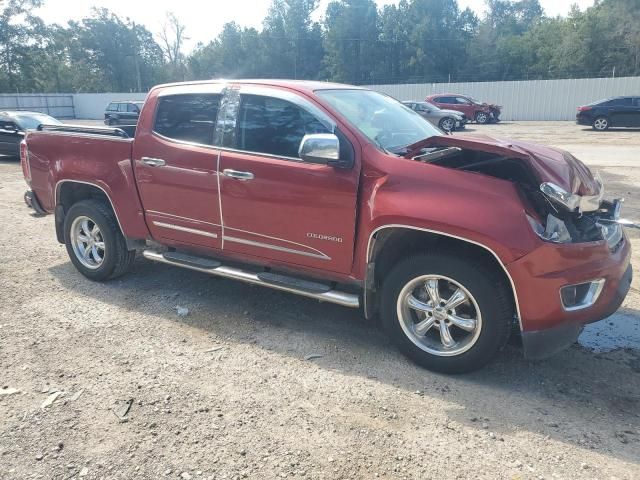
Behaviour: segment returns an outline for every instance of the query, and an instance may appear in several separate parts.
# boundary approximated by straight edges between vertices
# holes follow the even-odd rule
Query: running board
[[[281,275],[266,275],[266,272],[255,273],[224,265],[214,260],[186,255],[169,255],[173,252],[162,253],[152,250],[143,250],[143,256],[150,260],[214,275],[239,280],[247,283],[260,285],[292,293],[311,298],[352,308],[358,308],[360,304],[358,295],[335,290],[320,288],[323,284],[307,281],[302,281],[298,279]]]

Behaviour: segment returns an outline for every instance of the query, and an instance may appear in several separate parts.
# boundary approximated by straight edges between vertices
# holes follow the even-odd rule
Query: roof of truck
[[[272,86],[287,88],[295,90],[311,92],[318,90],[333,89],[362,89],[363,87],[354,86],[345,84],[319,81],[281,79],[214,79],[210,80],[172,83],[157,85],[151,90],[168,87],[188,85],[219,84],[241,85],[244,84]]]

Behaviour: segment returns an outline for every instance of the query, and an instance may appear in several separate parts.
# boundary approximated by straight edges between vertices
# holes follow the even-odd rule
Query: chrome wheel
[[[596,130],[606,130],[608,127],[608,120],[605,118],[599,118],[595,120],[593,125]]]
[[[488,120],[488,117],[486,113],[481,112],[476,115],[476,119],[477,123],[481,124],[485,124]]]
[[[449,118],[446,118],[441,121],[441,126],[443,130],[448,131],[452,131],[454,128],[455,124],[453,120]]]
[[[428,353],[438,356],[456,356],[470,349],[477,341],[482,329],[482,319],[480,310],[475,299],[465,287],[453,279],[439,275],[424,275],[413,279],[404,286],[397,299],[397,313],[400,324],[407,337],[418,347]]]
[[[70,232],[72,247],[75,255],[82,265],[90,269],[96,269],[100,267],[104,261],[105,251],[105,242],[99,227],[92,219],[86,216],[78,216],[72,223]]]

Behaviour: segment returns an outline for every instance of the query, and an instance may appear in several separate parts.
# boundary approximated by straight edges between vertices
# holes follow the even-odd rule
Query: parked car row
[[[595,130],[600,131],[604,131],[612,127],[640,127],[640,96],[620,96],[597,101],[584,106],[578,107],[578,111],[576,117],[576,122],[581,125],[589,125]]]
[[[110,126],[123,124],[126,125],[133,125],[137,123],[140,113],[140,111],[144,103],[143,101],[120,101],[109,103],[104,114],[104,123]]]
[[[36,128],[41,124],[58,124],[62,123],[50,116],[39,112],[23,111],[0,111],[0,155],[4,155],[12,157],[19,157],[20,142],[24,139],[26,130]]]

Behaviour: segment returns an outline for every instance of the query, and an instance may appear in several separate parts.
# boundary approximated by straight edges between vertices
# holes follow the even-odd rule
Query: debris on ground
[[[124,401],[116,401],[116,405],[112,411],[120,420],[124,422],[128,420],[128,415],[134,402],[134,398],[129,399]]]
[[[20,390],[14,388],[8,387],[4,387],[0,389],[0,395],[10,395],[20,393]]]
[[[178,315],[178,316],[183,317],[187,316],[189,314],[189,310],[187,307],[177,306],[175,308]]]
[[[323,358],[325,356],[321,354],[309,354],[304,357],[305,360],[307,361],[315,359]]]
[[[79,399],[79,397],[83,394],[84,390],[85,389],[81,389],[72,396],[70,398],[71,401],[75,401]]]
[[[43,410],[47,407],[53,404],[58,398],[59,397],[65,394],[65,392],[61,391],[55,391],[49,395],[41,405],[41,407]]]

